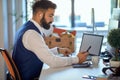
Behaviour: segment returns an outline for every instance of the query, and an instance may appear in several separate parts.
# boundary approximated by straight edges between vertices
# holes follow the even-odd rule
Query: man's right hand
[[[77,56],[79,58],[79,62],[80,64],[84,62],[84,60],[85,62],[89,53],[87,52],[79,52]]]

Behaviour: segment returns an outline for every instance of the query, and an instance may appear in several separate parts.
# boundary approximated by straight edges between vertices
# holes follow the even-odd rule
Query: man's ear
[[[42,15],[43,14],[38,15],[41,17]]]
[[[39,18],[42,19],[43,15],[41,14],[39,14]]]
[[[38,14],[38,15],[41,19],[43,16],[43,12],[39,11]]]

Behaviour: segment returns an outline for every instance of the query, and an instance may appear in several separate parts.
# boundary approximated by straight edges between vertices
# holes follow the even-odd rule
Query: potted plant
[[[120,28],[116,28],[118,29],[114,29],[110,30],[109,34],[108,32],[107,40],[110,46],[114,48],[115,49],[114,56],[111,60],[112,61],[120,61]],[[120,62],[116,63],[119,65],[120,65]],[[114,63],[114,65],[115,65],[115,64]]]

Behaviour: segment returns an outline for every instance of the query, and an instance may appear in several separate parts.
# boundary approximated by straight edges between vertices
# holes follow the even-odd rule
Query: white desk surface
[[[93,75],[94,76],[103,75],[102,70],[102,69],[104,66],[103,62],[102,61],[101,59],[97,67],[82,68],[74,68],[71,66],[64,67],[58,68],[49,68],[49,66],[45,65],[43,67],[39,80],[88,80],[90,79],[85,79],[81,77],[84,75]]]

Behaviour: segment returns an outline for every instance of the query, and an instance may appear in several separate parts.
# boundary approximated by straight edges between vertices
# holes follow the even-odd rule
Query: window
[[[70,20],[69,19],[71,18],[69,18],[71,15],[71,0],[50,0],[53,2],[57,4],[57,8],[55,12],[55,16],[58,16],[59,20],[58,18],[59,21],[55,22],[52,23],[59,27],[70,27]]]
[[[75,40],[79,43],[76,45],[79,45],[80,41],[79,41],[82,36],[82,33],[87,31],[89,32],[93,32],[104,35],[105,36],[105,40],[102,42],[106,42],[106,38],[108,30],[109,19],[111,18],[111,10],[114,6],[116,2],[114,2],[114,0],[110,1],[112,0],[50,0],[53,2],[57,4],[57,8],[55,12],[55,15],[53,24],[57,27],[66,29],[71,30],[77,30],[77,40]],[[95,30],[95,32],[92,24],[92,23],[94,22]],[[28,6],[28,11],[31,11],[30,8],[30,6]],[[35,1],[33,0],[28,0],[28,4],[31,1]],[[94,13],[94,16],[92,16],[93,14]],[[92,12],[93,9],[94,12]],[[28,17],[30,16],[29,14]],[[111,4],[112,2],[112,6]],[[31,12],[27,12],[29,13]]]
[[[27,15],[28,21],[32,16],[32,5],[34,1],[35,0],[27,0]]]
[[[91,27],[92,13],[92,9],[94,9],[95,25],[97,27],[101,27],[106,29],[108,27],[105,25],[108,25],[110,16],[111,14],[111,6],[110,2],[111,4],[110,0],[51,0],[53,2],[57,4],[57,8],[55,14],[55,18],[53,24],[54,24],[58,27],[67,27],[69,28],[74,26],[71,26],[71,14],[72,12],[70,11],[73,11],[71,7],[72,7],[71,3],[74,1],[74,23],[75,23],[74,27],[84,27],[89,28]],[[31,13],[31,7],[30,9],[31,3],[35,0],[28,0],[28,13]],[[30,18],[31,14],[28,14],[28,18]]]

